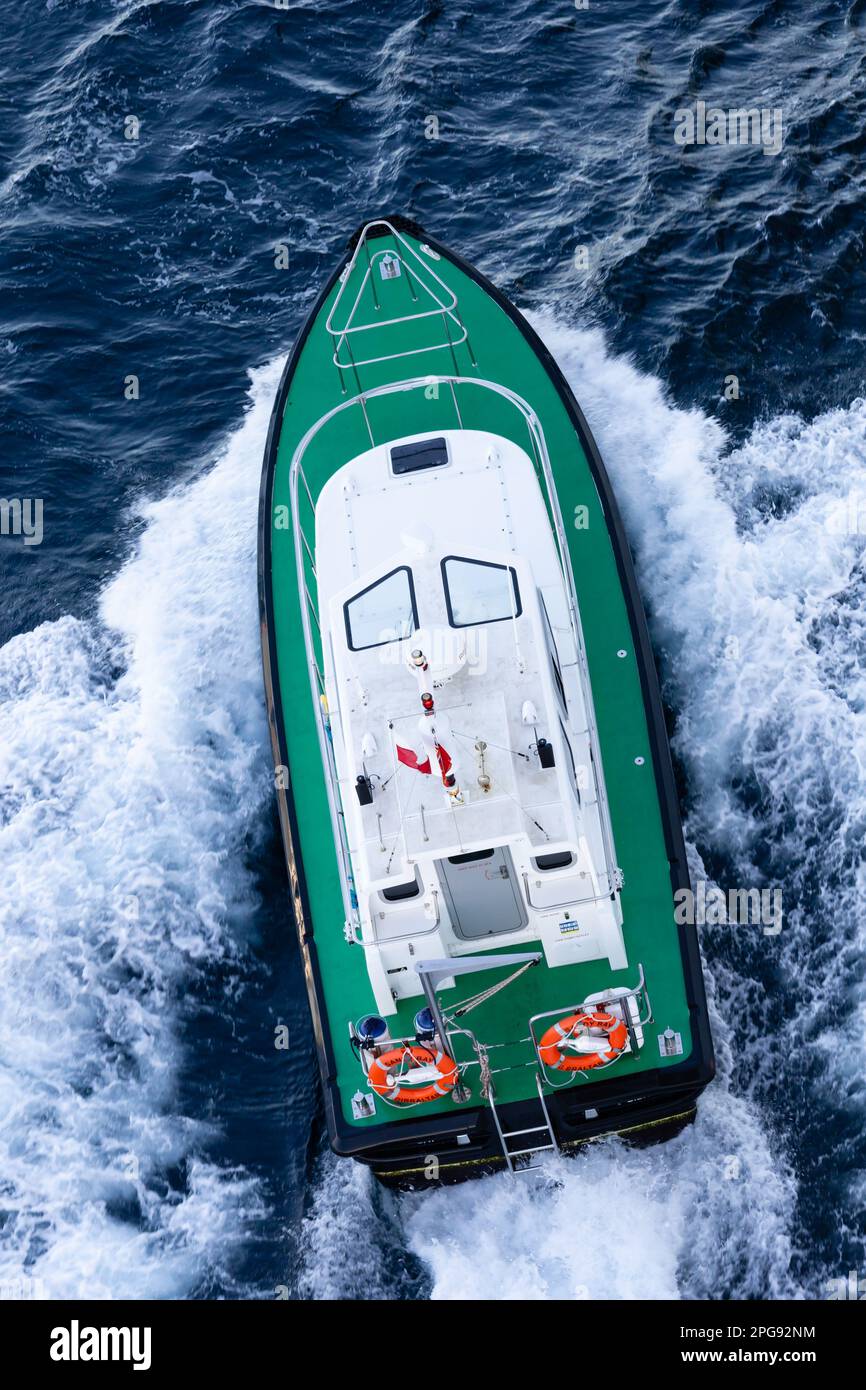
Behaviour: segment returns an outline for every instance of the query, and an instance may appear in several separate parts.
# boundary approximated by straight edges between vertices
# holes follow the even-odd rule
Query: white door
[[[520,890],[515,878],[510,852],[505,846],[498,848],[453,856],[438,862],[439,874],[455,933],[464,940],[473,940],[520,930],[526,925],[527,918]]]

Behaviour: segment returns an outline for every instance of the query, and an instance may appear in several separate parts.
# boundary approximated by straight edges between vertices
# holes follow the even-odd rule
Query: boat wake
[[[724,1076],[701,1098],[696,1124],[666,1144],[638,1150],[615,1140],[602,1141],[571,1157],[548,1158],[541,1171],[513,1177],[504,1174],[426,1193],[396,1195],[380,1192],[368,1171],[323,1155],[301,1242],[303,1261],[297,1294],[318,1299],[427,1297],[436,1300],[557,1300],[793,1298],[804,1294],[791,1269],[796,1186],[787,1163],[781,1162],[755,1106],[733,1094]],[[731,1070],[724,1023],[712,1009],[714,1032],[725,1072]]]
[[[720,426],[698,413],[672,409],[658,383],[607,357],[598,335],[569,333],[548,322],[542,330],[580,395],[614,479],[648,605],[668,703],[677,714],[673,745],[688,784],[686,832],[702,858],[696,873],[726,889],[779,888],[784,916],[779,932],[752,926],[705,926],[701,935],[734,1060],[729,1072],[737,1094],[748,1095],[778,1154],[798,1175],[792,1220],[792,1266],[812,1296],[826,1296],[827,1281],[863,1268],[866,1222],[859,1197],[866,1154],[862,1060],[866,1038],[863,978],[864,817],[866,813],[866,629],[864,618],[866,518],[866,401],[822,414],[808,422],[790,415],[757,424],[740,445],[730,445]]]
[[[0,941],[0,1290],[8,1297],[164,1298],[233,1290],[233,1259],[263,1208],[262,1192],[243,1170],[207,1157],[214,1130],[206,1116],[193,1114],[178,1096],[186,1028],[196,1008],[196,982],[223,971],[227,990],[242,967],[244,944],[257,904],[244,853],[262,835],[271,794],[255,599],[255,518],[263,442],[280,363],[254,373],[247,415],[209,472],[128,520],[143,530],[134,555],[104,591],[92,622],[69,616],[12,639],[0,652]]]
[[[530,1178],[493,1177],[456,1188],[398,1197],[378,1191],[364,1169],[323,1156],[309,1194],[294,1292],[303,1297],[717,1298],[821,1296],[825,1278],[862,1267],[864,1236],[854,1198],[864,1165],[862,939],[856,901],[863,874],[864,585],[856,492],[864,461],[864,403],[805,422],[790,417],[759,425],[736,447],[713,418],[674,408],[658,382],[607,353],[602,336],[535,319],[573,383],[604,455],[627,521],[675,727],[674,747],[687,784],[687,828],[695,874],[726,887],[782,886],[783,930],[727,926],[702,929],[720,1077],[701,1099],[696,1124],[668,1144],[637,1151],[607,1140]],[[105,591],[93,620],[68,617],[12,639],[0,652],[0,853],[3,863],[0,974],[0,1285],[45,1297],[193,1297],[212,1288],[249,1293],[234,1271],[253,1227],[266,1217],[266,1195],[248,1171],[213,1157],[210,1117],[183,1102],[181,1079],[199,980],[239,971],[257,908],[249,847],[271,832],[271,796],[255,608],[255,522],[260,460],[280,362],[254,371],[247,414],[207,473],[141,512],[136,552]]]
[[[377,1203],[374,1193],[361,1198],[380,1229],[380,1289],[397,1232],[428,1272],[427,1294],[434,1298],[786,1298],[826,1296],[826,1281],[863,1266],[864,1232],[853,1215],[864,1158],[862,1066],[864,1013],[857,964],[864,946],[856,905],[863,876],[865,633],[863,617],[865,502],[857,493],[865,460],[866,402],[805,422],[793,415],[759,425],[736,447],[716,419],[672,406],[659,382],[609,354],[599,331],[576,332],[540,314],[533,321],[569,377],[598,441],[626,520],[675,727],[674,748],[687,782],[687,828],[694,879],[727,889],[778,886],[784,894],[782,931],[727,924],[701,929],[720,1075],[701,1099],[696,1124],[667,1144],[636,1151],[607,1140],[572,1158],[553,1160],[541,1176],[502,1177]],[[334,1296],[333,1281],[319,1282],[321,1231],[339,1232],[342,1201],[357,1203],[360,1177],[325,1159],[325,1174],[308,1214],[303,1286],[316,1297]],[[352,1296],[351,1266],[330,1244],[328,1262],[341,1296]]]

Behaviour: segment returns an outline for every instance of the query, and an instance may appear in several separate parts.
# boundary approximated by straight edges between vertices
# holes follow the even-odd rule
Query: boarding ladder
[[[544,1088],[558,1090],[571,1085],[585,1073],[571,1073],[562,1081],[549,1073],[541,1057],[539,1038],[536,1031],[539,1025],[581,1011],[587,1005],[573,1003],[532,1016],[529,1022],[530,1036],[519,1041],[532,1044],[541,1123],[512,1130],[504,1130],[496,1102],[494,1077],[498,1073],[511,1070],[511,1066],[491,1067],[489,1063],[490,1045],[481,1044],[472,1032],[465,1028],[451,1028],[448,1033],[449,1047],[453,1054],[453,1039],[460,1033],[469,1038],[477,1055],[482,1075],[482,1090],[490,1106],[496,1130],[508,1170],[514,1175],[540,1168],[542,1163],[533,1160],[547,1152],[561,1152],[548,1109]],[[635,986],[595,1000],[589,1007],[603,1009],[618,1006],[627,1029],[631,1054],[637,1056],[643,1043],[643,1029],[653,1021],[652,1007],[648,995],[643,964],[638,964],[639,978]],[[616,1063],[612,1061],[603,1065],[610,1066]],[[514,1146],[525,1140],[521,1147]]]
[[[543,1153],[560,1151],[542,1089],[540,1074],[536,1073],[536,1083],[539,1103],[543,1120],[541,1124],[513,1130],[504,1130],[496,1107],[494,1086],[491,1079],[487,1096],[507,1167],[511,1174],[515,1175],[539,1169],[542,1165],[537,1160]],[[530,1142],[519,1148],[511,1147],[511,1142],[525,1139],[529,1135],[546,1136],[547,1143],[542,1137],[538,1142]],[[516,1165],[515,1160],[527,1160]]]

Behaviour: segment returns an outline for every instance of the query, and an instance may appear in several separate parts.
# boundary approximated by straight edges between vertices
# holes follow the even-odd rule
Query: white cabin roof
[[[353,869],[359,889],[411,877],[414,862],[524,839],[536,854],[580,841],[581,817],[562,729],[579,738],[587,726],[578,679],[568,679],[568,706],[562,697],[561,667],[576,668],[577,655],[555,540],[531,458],[513,442],[479,430],[439,433],[448,462],[400,475],[392,469],[391,449],[431,436],[413,436],[368,450],[337,471],[324,486],[316,507],[316,573],[331,727]],[[428,777],[397,760],[396,746],[419,747],[420,687],[406,657],[420,642],[427,655],[438,730],[442,729],[464,799],[457,805],[447,795],[436,767]],[[516,603],[502,619],[454,626],[461,601],[470,615],[492,585],[494,609],[512,575]],[[556,766],[544,769],[532,750],[539,736],[555,743]],[[373,803],[361,805],[354,789],[358,775],[372,778]],[[359,608],[355,601],[373,586],[372,597]],[[527,704],[537,712],[537,722],[527,722]],[[483,790],[478,777],[490,777],[490,790]],[[483,766],[476,743],[484,740]]]

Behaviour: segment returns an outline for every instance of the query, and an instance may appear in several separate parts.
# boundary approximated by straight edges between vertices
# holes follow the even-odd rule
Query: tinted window
[[[443,436],[439,438],[422,440],[410,444],[393,447],[390,452],[392,467],[395,476],[446,465],[448,461],[447,445]]]
[[[560,852],[537,856],[534,862],[536,866],[539,870],[546,871],[565,868],[573,863],[573,856],[570,851]]]
[[[352,650],[361,650],[410,636],[418,625],[413,582],[411,572],[407,567],[400,567],[386,575],[345,603],[344,608],[348,644]]]
[[[567,704],[561,670],[554,637],[544,597],[539,593],[548,636],[549,652],[554,679],[563,708],[567,710]]]
[[[451,556],[441,562],[449,621],[455,627],[470,626],[507,619],[520,614],[521,606],[515,570],[508,566]]]
[[[416,879],[410,882],[383,888],[381,891],[382,898],[390,902],[400,901],[418,896],[420,892],[420,885]]]

